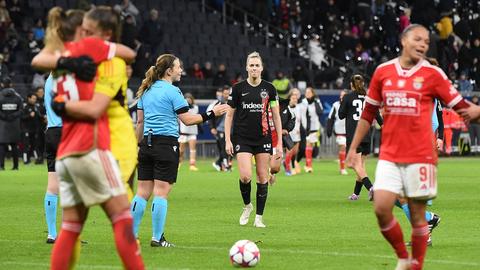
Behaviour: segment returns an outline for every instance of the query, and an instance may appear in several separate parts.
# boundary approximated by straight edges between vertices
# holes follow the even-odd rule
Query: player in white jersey
[[[340,119],[338,113],[342,99],[346,92],[341,90],[340,95],[340,100],[333,103],[332,108],[328,116],[327,127],[327,136],[330,137],[334,131],[336,138],[336,142],[338,146],[338,154],[339,158],[340,174],[347,175],[348,173],[345,168],[346,148],[346,138],[345,123],[345,119]]]
[[[180,145],[180,163],[182,162],[184,153],[188,143],[189,151],[189,160],[190,158],[189,166],[190,171],[198,171],[198,168],[196,166],[196,144],[199,126],[195,125],[188,126],[179,121],[180,125],[180,136],[178,140]],[[186,93],[184,96],[188,103],[189,107],[189,113],[194,114],[199,114],[199,107],[195,104],[195,100],[192,94]]]

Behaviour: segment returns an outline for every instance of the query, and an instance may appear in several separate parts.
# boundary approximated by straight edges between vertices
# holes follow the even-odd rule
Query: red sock
[[[307,146],[305,150],[306,164],[307,167],[312,167],[312,160],[313,148],[308,146]]]
[[[291,153],[287,152],[285,158],[284,165],[285,163],[285,170],[288,172],[292,171],[291,170],[291,161],[292,157]]]
[[[70,265],[71,258],[73,254],[74,248],[83,226],[83,224],[79,222],[75,222],[63,221],[61,230],[59,235],[55,242],[52,252],[51,263],[51,270],[65,270],[69,269]]]
[[[403,237],[403,233],[399,224],[395,218],[395,216],[390,223],[385,227],[381,228],[381,232],[386,239],[391,245],[394,249],[396,253],[398,258],[403,259],[408,259],[408,252],[405,245]]]
[[[130,213],[129,208],[123,212],[111,218],[113,226],[115,242],[116,243],[117,251],[121,258],[125,269],[130,270],[141,270],[145,269],[138,245],[133,233],[133,220]]]
[[[429,236],[429,232],[428,225],[426,222],[424,225],[413,227],[412,232],[412,270],[421,270],[423,266],[423,263],[427,248],[427,243]]]
[[[343,170],[345,169],[345,165],[346,153],[345,151],[339,151],[339,159],[340,169]]]

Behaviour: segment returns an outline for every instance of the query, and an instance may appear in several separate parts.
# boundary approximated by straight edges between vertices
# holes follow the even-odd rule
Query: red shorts
[[[272,138],[272,148],[276,148],[278,143],[278,135],[276,131],[277,130],[272,130],[271,134]]]

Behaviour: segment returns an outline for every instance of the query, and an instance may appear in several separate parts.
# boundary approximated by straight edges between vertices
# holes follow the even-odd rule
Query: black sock
[[[242,197],[243,200],[245,205],[249,204],[251,201],[250,195],[251,191],[251,181],[247,182],[249,183],[243,183],[240,179],[239,184],[240,182],[240,189]]]
[[[268,192],[268,183],[264,184],[257,183],[256,203],[257,205],[256,210],[256,214],[259,215],[263,215],[264,210],[267,198]]]
[[[363,177],[362,182],[363,184],[367,190],[370,190],[372,188],[372,184],[368,177],[368,176],[364,178]]]
[[[361,190],[363,185],[363,183],[361,182],[356,181],[355,184],[354,190],[354,194],[359,195],[360,195]]]

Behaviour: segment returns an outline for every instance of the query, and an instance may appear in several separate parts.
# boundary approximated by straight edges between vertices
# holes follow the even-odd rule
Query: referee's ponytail
[[[142,83],[137,92],[137,97],[140,98],[144,92],[148,90],[154,82],[164,77],[165,74],[168,69],[173,67],[174,61],[178,58],[174,55],[170,54],[163,54],[158,57],[155,65],[150,67],[145,74],[145,79],[143,79]]]

